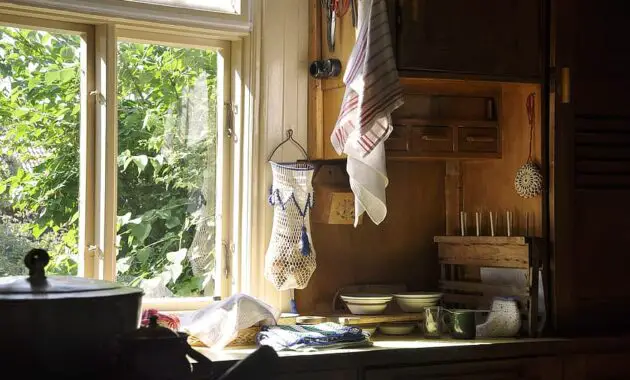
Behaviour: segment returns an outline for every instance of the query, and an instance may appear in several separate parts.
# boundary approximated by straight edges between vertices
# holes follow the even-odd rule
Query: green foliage
[[[119,43],[118,84],[118,196],[117,215],[118,253],[117,264],[120,281],[136,286],[144,280],[162,278],[170,291],[180,296],[201,294],[213,268],[208,266],[205,275],[194,276],[187,253],[196,235],[204,235],[206,241],[214,241],[214,203],[216,148],[216,52],[132,43]],[[79,63],[80,37],[0,27],[0,191],[0,213],[17,217],[23,234],[31,241],[41,242],[46,236],[55,247],[55,259],[48,269],[58,272],[75,272],[78,241],[79,143],[80,134]],[[23,169],[23,163],[33,163],[32,170]]]

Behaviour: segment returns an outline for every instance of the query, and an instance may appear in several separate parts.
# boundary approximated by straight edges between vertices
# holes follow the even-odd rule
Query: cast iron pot
[[[45,250],[33,249],[26,256],[24,261],[29,270],[29,276],[0,277],[0,361],[4,368],[15,368],[24,376],[40,374],[59,374],[65,377],[80,378],[85,375],[103,374],[112,366],[118,349],[117,344],[118,337],[138,329],[140,321],[142,289],[129,287],[112,282],[67,276],[46,276],[44,270],[49,261],[49,255]]]

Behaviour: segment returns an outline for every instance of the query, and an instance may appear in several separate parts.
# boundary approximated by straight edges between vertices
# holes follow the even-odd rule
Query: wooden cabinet
[[[626,380],[630,378],[630,353],[624,352],[625,353],[607,354],[577,355],[571,355],[564,358],[564,380]]]
[[[443,76],[462,75],[468,76],[472,75],[514,79],[522,81],[537,81],[541,76],[541,0],[390,0],[389,12],[395,14],[395,47],[398,67],[403,75],[439,75]]]
[[[273,378],[276,380],[318,380],[322,379],[329,380],[358,380],[358,376],[357,371],[353,370],[341,370],[337,371],[320,371],[297,373],[293,373],[280,375]]]
[[[365,375],[365,380],[489,380],[558,380],[562,378],[562,368],[560,360],[551,357],[544,358],[492,361],[483,361],[459,364],[455,363],[444,365],[390,368],[366,370]]]
[[[388,158],[399,160],[430,158],[500,158],[502,154],[499,117],[500,99],[500,89],[492,84],[481,85],[472,91],[463,90],[465,86],[440,88],[412,80],[402,79],[405,90],[405,103],[392,114],[394,130],[390,138],[385,141],[385,147]]]
[[[577,335],[630,331],[630,285],[625,279],[628,273],[628,249],[630,243],[630,143],[630,100],[627,90],[630,86],[630,50],[628,46],[630,31],[627,27],[627,3],[619,0],[555,0],[552,7],[555,36],[552,45],[555,64],[554,77],[555,85],[552,89],[552,174],[551,231],[554,244],[555,291],[557,326],[562,333]]]

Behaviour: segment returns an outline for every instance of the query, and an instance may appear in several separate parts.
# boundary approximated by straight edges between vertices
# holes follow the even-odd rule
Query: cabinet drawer
[[[409,127],[407,126],[394,125],[393,130],[390,135],[385,141],[384,145],[387,152],[409,152]]]
[[[458,127],[458,151],[461,152],[486,153],[500,153],[500,149],[498,131],[496,128],[490,128],[462,127]]]
[[[424,126],[420,127],[412,127],[411,138],[412,151],[417,153],[428,152],[453,152],[454,146],[452,128],[439,126]]]

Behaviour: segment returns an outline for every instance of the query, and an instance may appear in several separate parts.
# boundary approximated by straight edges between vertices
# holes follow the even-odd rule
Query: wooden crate
[[[518,300],[523,318],[525,334],[531,337],[539,336],[539,277],[538,273],[542,273],[542,279],[546,278],[546,257],[544,239],[520,236],[507,237],[471,236],[435,236],[434,241],[438,246],[438,258],[441,270],[440,289],[444,294],[443,301],[447,307],[490,308],[493,297],[512,297]],[[525,286],[498,285],[482,283],[478,272],[482,268],[508,268],[526,270],[527,281]],[[544,299],[548,299],[546,290]]]

